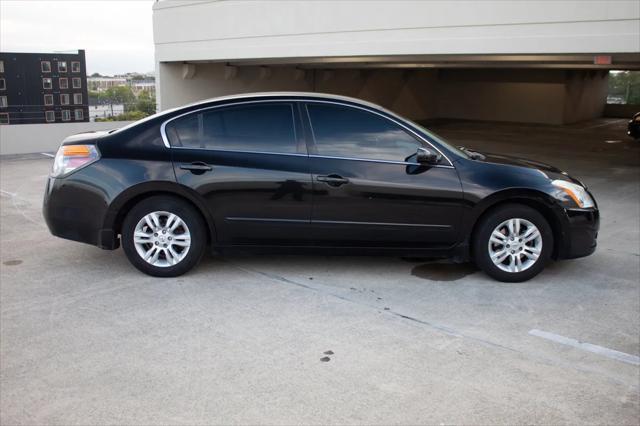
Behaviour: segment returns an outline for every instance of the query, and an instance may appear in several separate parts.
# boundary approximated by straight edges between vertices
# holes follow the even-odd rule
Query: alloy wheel
[[[135,247],[138,254],[145,262],[157,267],[169,267],[174,266],[181,262],[186,256],[189,251],[191,244],[191,237],[189,229],[184,220],[175,214],[165,211],[155,211],[144,216],[137,224],[135,228],[133,238]]]
[[[531,222],[525,219],[519,218],[511,218],[503,222],[496,227],[491,234],[488,244],[489,255],[494,265],[506,272],[515,273],[525,271],[535,264],[541,254],[543,243],[542,236],[538,228]]]

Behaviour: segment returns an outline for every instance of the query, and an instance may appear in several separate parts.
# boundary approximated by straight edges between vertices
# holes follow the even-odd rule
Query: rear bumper
[[[102,228],[107,210],[107,204],[97,189],[76,180],[48,178],[43,203],[43,216],[50,231],[54,236],[93,245],[105,249],[115,249],[119,247],[119,241],[113,230]]]
[[[597,244],[597,239],[600,223],[599,213],[598,209],[571,209],[565,211],[565,221],[564,237],[558,255],[559,259],[569,259],[582,257],[590,255],[596,250]]]

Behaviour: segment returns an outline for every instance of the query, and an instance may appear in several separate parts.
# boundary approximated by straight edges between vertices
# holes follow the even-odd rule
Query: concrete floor
[[[565,127],[459,122],[437,124],[434,129],[454,142],[474,149],[516,154],[555,164],[581,178],[591,187],[603,211],[599,250],[589,258],[555,263],[535,279],[521,284],[498,283],[468,265],[406,261],[398,258],[272,256],[207,258],[194,273],[175,279],[153,279],[130,267],[121,250],[110,252],[49,236],[40,213],[43,186],[52,159],[42,156],[1,159],[0,424],[327,424],[546,423],[637,424],[639,419],[640,287],[640,146],[626,138],[623,120],[601,120]],[[533,335],[538,330],[603,347],[593,352]]]

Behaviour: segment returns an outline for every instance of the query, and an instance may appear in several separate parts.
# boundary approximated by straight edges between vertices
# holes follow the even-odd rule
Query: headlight
[[[596,206],[592,198],[586,190],[585,188],[580,185],[570,182],[563,180],[554,180],[552,183],[554,186],[562,191],[558,195],[565,195],[569,197],[580,208],[590,208]]]
[[[53,177],[58,177],[66,175],[99,159],[99,154],[97,148],[93,145],[64,145],[59,148],[55,157],[51,175]]]

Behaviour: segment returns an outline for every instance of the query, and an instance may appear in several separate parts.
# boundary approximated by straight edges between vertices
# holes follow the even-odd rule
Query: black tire
[[[190,205],[181,199],[170,196],[153,196],[141,201],[132,208],[124,219],[121,232],[123,249],[128,259],[135,268],[149,275],[159,277],[177,277],[189,271],[199,263],[206,249],[207,241],[207,228],[200,214]],[[135,229],[139,222],[148,214],[160,211],[176,214],[188,227],[191,243],[185,256],[173,266],[156,266],[144,260],[138,252],[134,240]],[[160,258],[165,257],[165,253],[161,253]]]
[[[479,222],[474,235],[472,249],[472,256],[477,266],[494,279],[504,282],[522,282],[532,278],[542,271],[550,259],[553,251],[554,241],[553,231],[544,216],[533,208],[520,204],[505,204],[489,212]],[[542,238],[542,246],[540,254],[533,264],[526,269],[518,272],[509,272],[501,269],[491,260],[489,249],[489,242],[492,233],[499,225],[508,220],[516,218],[525,219],[533,224],[539,231]],[[509,262],[509,258],[504,261]]]

